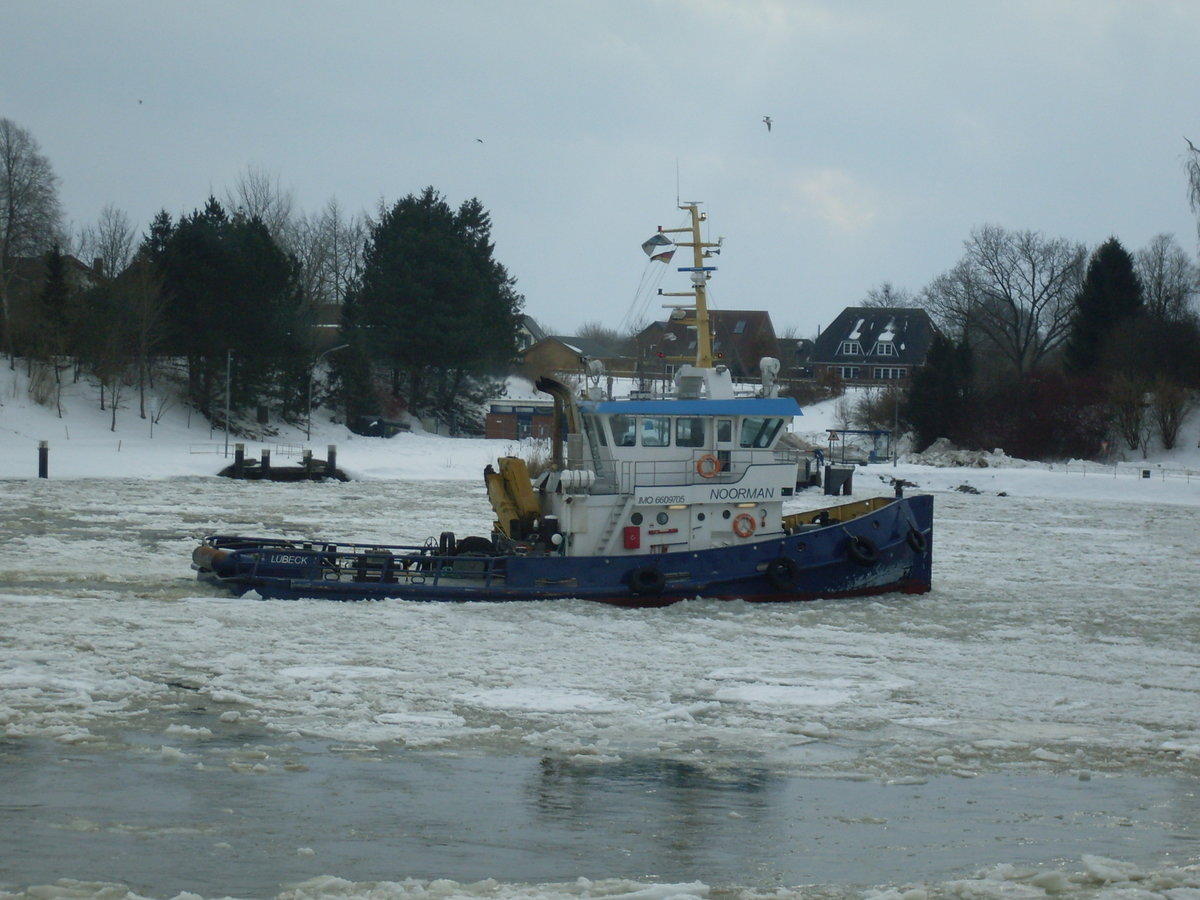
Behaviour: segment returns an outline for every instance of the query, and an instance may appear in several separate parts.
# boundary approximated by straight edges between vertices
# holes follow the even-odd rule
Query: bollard
[[[326,475],[331,477],[336,475],[336,459],[337,449],[335,444],[328,445],[326,468]]]
[[[234,477],[240,479],[244,477],[245,449],[243,443],[235,443],[234,471]]]
[[[263,448],[261,454],[261,471],[264,478],[269,478],[271,470],[271,451],[267,448]]]
[[[49,449],[47,440],[39,440],[38,457],[38,477],[44,479],[48,479],[48,457]]]

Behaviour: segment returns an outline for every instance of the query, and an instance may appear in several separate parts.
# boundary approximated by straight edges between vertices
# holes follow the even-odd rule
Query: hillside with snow
[[[337,447],[339,466],[356,480],[467,480],[479,478],[484,466],[500,455],[523,453],[514,441],[452,438],[425,434],[418,428],[390,439],[363,437],[334,422],[328,409],[314,409],[311,439],[307,440],[304,428],[274,421],[269,435],[228,436],[164,390],[150,399],[147,406],[158,413],[153,419],[138,416],[136,399],[123,398],[114,420],[111,409],[101,409],[98,387],[85,380],[63,384],[61,416],[55,404],[41,405],[31,397],[24,368],[0,364],[0,478],[37,477],[39,442],[48,441],[50,478],[162,478],[215,474],[229,462],[235,443],[244,442],[248,457],[270,448],[277,465],[296,461],[305,447],[322,459],[329,444]],[[1047,464],[1011,459],[1000,448],[989,452],[961,451],[940,442],[916,455],[902,438],[899,464],[910,481],[919,469],[979,469],[1016,468],[1052,471],[1072,468],[1062,463]],[[1182,430],[1179,446],[1169,451],[1155,449],[1143,460],[1139,451],[1129,451],[1115,469],[1139,476],[1142,469],[1181,474],[1200,469],[1200,413],[1194,412]],[[840,446],[828,443],[828,431],[845,427],[843,411],[856,398],[850,393],[846,401],[830,400],[805,409],[792,428],[799,439],[837,458]],[[511,378],[507,395],[518,399],[536,394],[524,379]],[[1075,470],[1096,469],[1100,464],[1079,462]],[[882,472],[884,465],[868,469]]]

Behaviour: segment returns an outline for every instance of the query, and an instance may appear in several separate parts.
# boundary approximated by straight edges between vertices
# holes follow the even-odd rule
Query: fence
[[[1077,461],[1063,464],[1063,469],[1069,473],[1087,476],[1120,478],[1127,477],[1162,480],[1179,479],[1189,484],[1194,479],[1200,479],[1200,470],[1189,468],[1179,468],[1156,465],[1130,463],[1106,464]]]

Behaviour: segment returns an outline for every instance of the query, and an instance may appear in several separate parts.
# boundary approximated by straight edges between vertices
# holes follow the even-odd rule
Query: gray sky
[[[1184,135],[1200,145],[1200,3],[1193,0],[946,0],[942,2],[855,2],[851,0],[512,0],[367,0],[351,3],[262,0],[227,2],[7,0],[0,35],[0,113],[32,132],[60,176],[63,207],[76,230],[113,202],[144,228],[156,211],[189,212],[226,191],[251,165],[277,177],[302,210],[315,213],[333,196],[348,211],[370,211],[432,184],[454,207],[473,195],[492,213],[497,257],[517,280],[528,312],[557,334],[594,320],[615,328],[631,312],[647,262],[638,245],[659,225],[680,225],[677,196],[706,202],[712,237],[727,238],[710,296],[719,309],[768,309],[776,325],[809,337],[883,281],[916,292],[957,261],[972,227],[990,223],[1096,245],[1114,234],[1132,253],[1165,231],[1194,255],[1197,223],[1187,205]],[[686,289],[681,275],[663,288]],[[656,300],[644,315],[662,317]]]

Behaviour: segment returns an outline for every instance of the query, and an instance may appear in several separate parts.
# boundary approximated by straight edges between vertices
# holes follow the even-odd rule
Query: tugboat
[[[780,442],[800,408],[793,399],[778,396],[776,360],[762,360],[762,386],[747,397],[736,391],[728,368],[714,362],[705,286],[716,268],[705,264],[716,244],[701,240],[702,213],[695,202],[682,204],[691,225],[660,230],[642,246],[650,257],[668,261],[676,246],[692,248],[691,290],[666,296],[687,297],[691,302],[673,305],[672,318],[696,329],[696,360],[677,369],[671,394],[611,398],[595,383],[580,390],[548,377],[535,385],[555,401],[549,469],[534,480],[523,459],[508,456],[485,468],[484,477],[495,520],[491,536],[456,537],[447,531],[417,547],[211,535],[193,551],[192,565],[201,579],[242,594],[252,591],[262,598],[359,600],[498,601],[585,599],[632,607],[660,606],[691,598],[793,601],[931,590],[933,497],[925,495],[872,498],[799,513],[785,513],[784,507],[806,483],[798,454]]]

